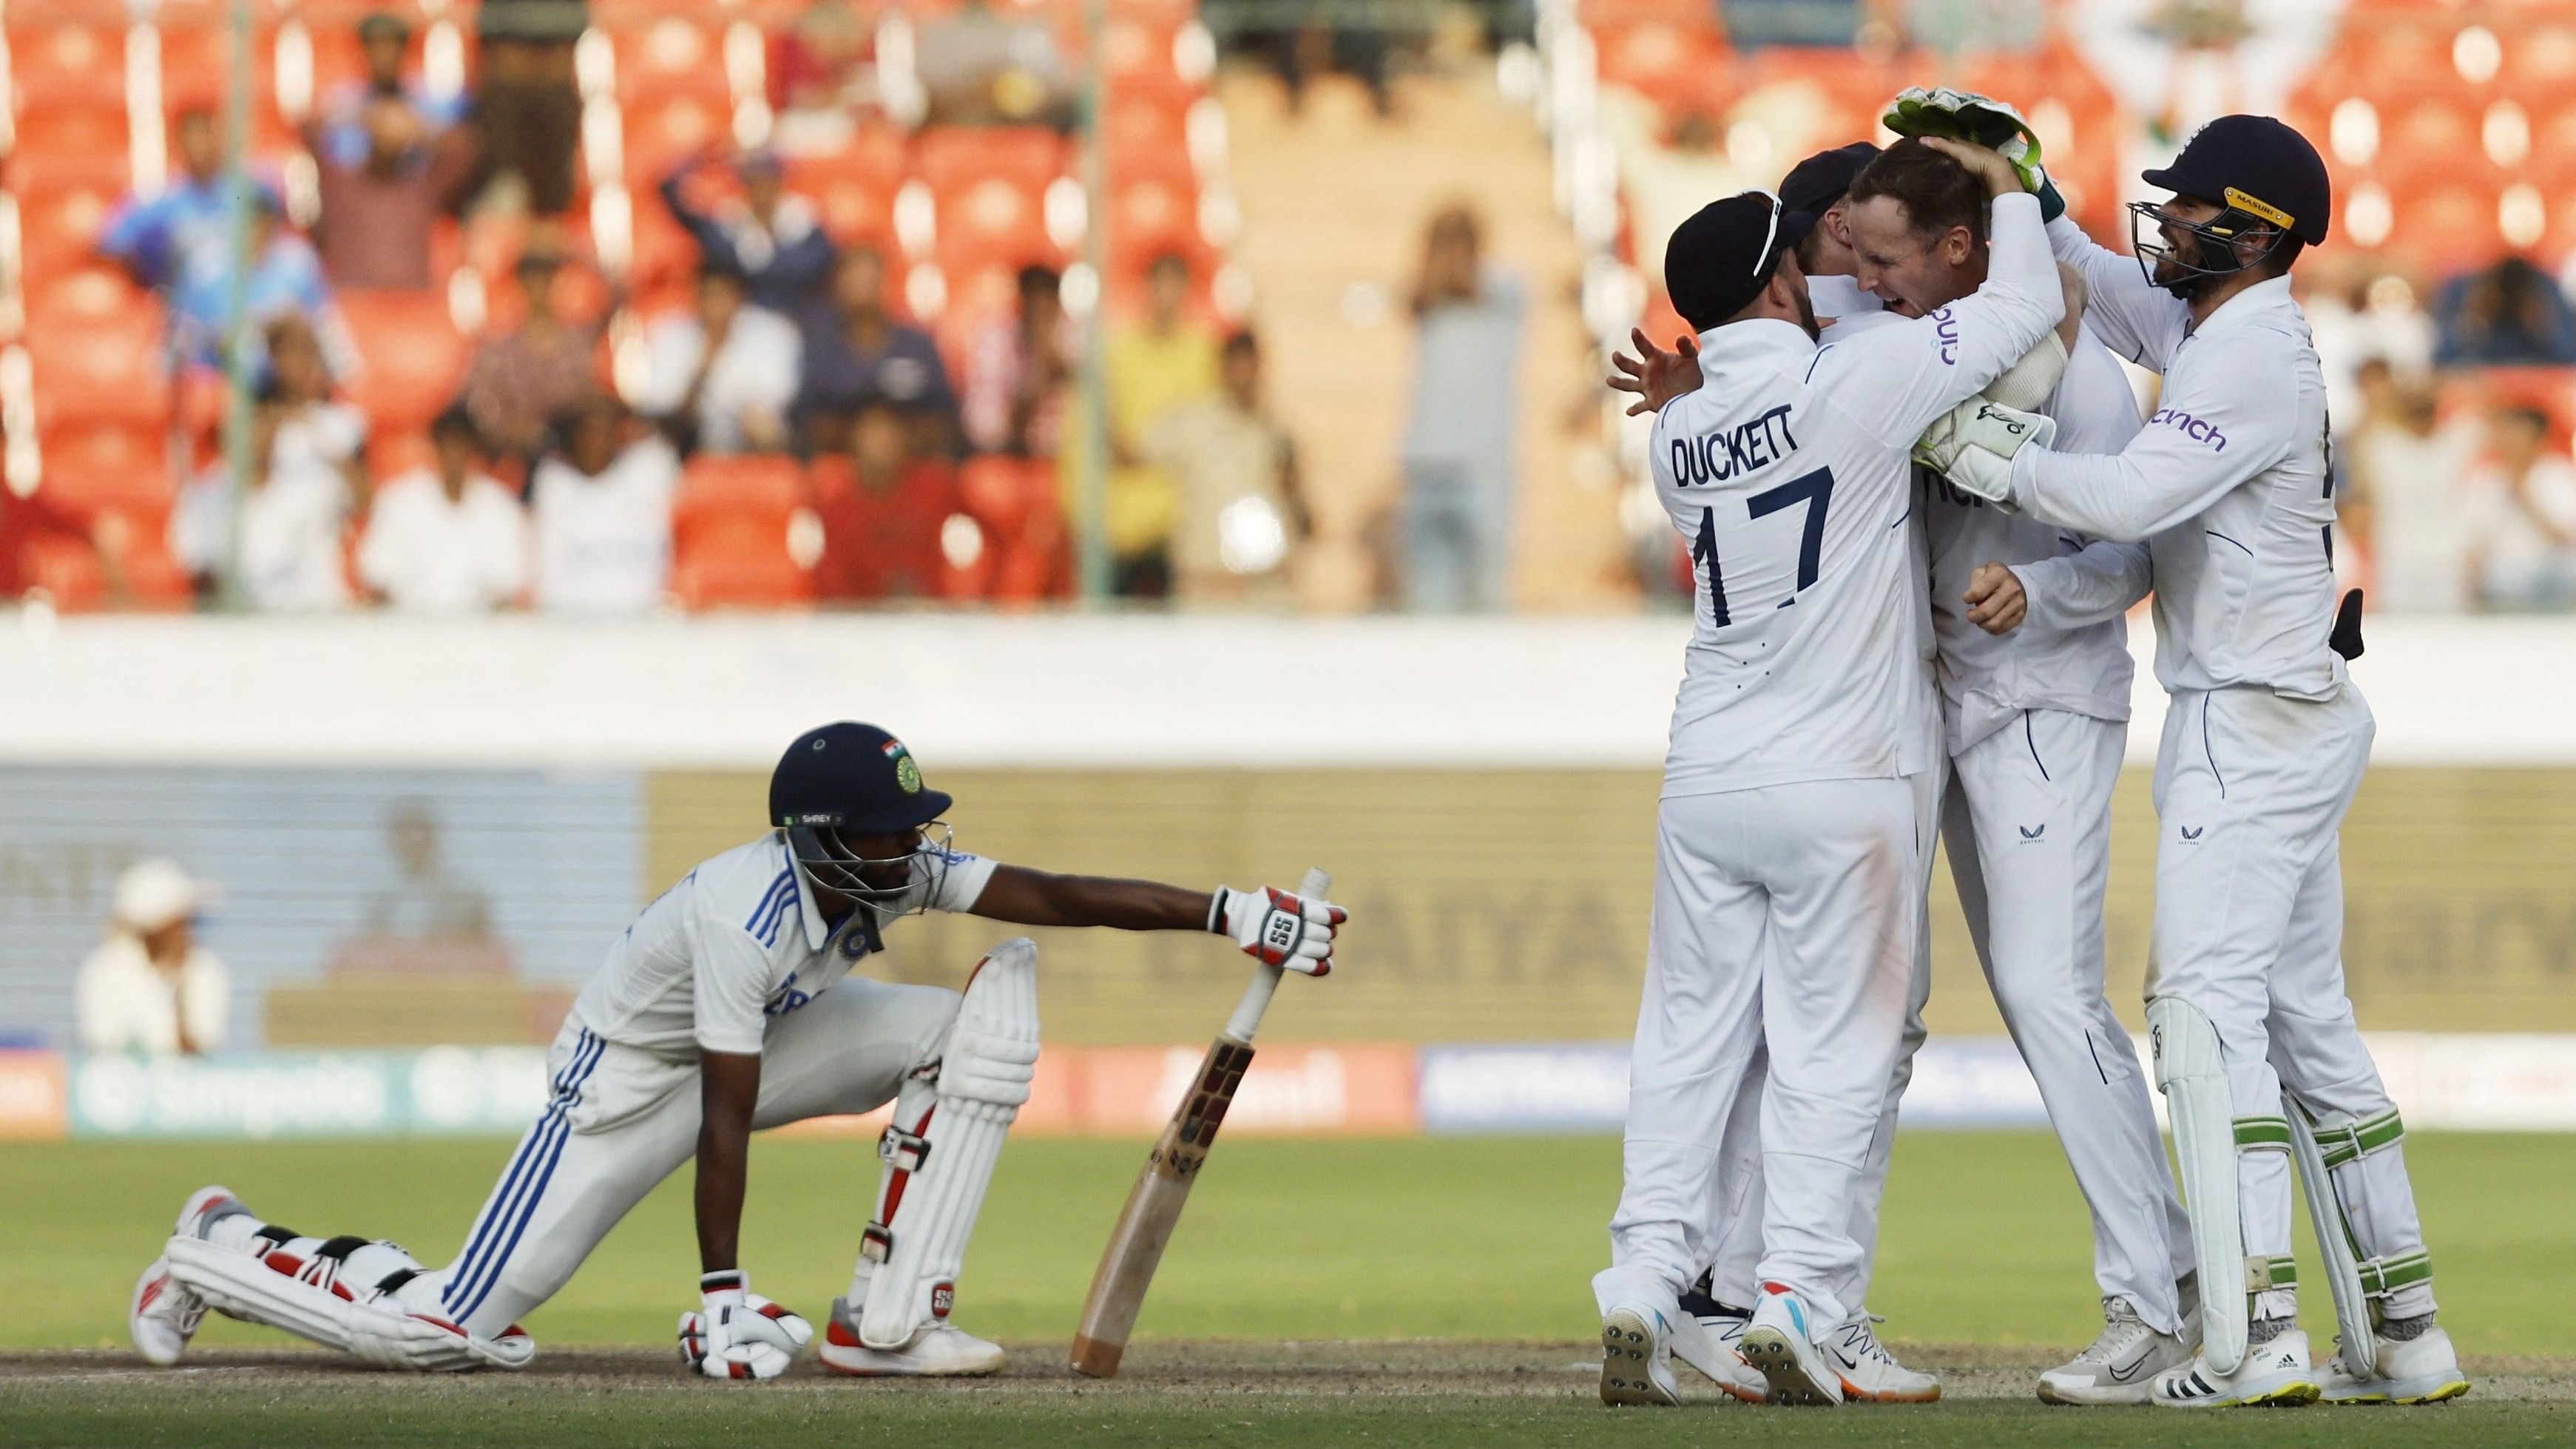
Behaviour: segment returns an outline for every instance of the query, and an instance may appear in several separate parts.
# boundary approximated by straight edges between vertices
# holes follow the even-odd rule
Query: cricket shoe
[[[857,1319],[844,1298],[835,1298],[818,1358],[826,1369],[845,1376],[982,1376],[997,1373],[1008,1357],[1002,1346],[976,1337],[937,1318],[921,1328],[902,1346],[891,1350],[868,1347],[859,1338]]]
[[[1680,1295],[1680,1308],[1699,1322],[1710,1342],[1712,1365],[1692,1364],[1730,1396],[1747,1403],[1763,1403],[1767,1395],[1767,1381],[1745,1364],[1740,1353],[1740,1342],[1751,1316],[1750,1310],[1723,1303],[1713,1296],[1712,1275],[1705,1273],[1691,1289]]]
[[[172,1278],[167,1257],[157,1257],[137,1279],[129,1305],[129,1335],[145,1361],[162,1367],[178,1362],[208,1310],[203,1300]],[[208,1185],[191,1194],[175,1220],[173,1236],[197,1237],[215,1209],[228,1205],[239,1208],[238,1200],[228,1188]]]
[[[1610,1406],[1678,1406],[1682,1399],[1671,1365],[1675,1322],[1658,1308],[1638,1303],[1622,1303],[1612,1308],[1602,1319],[1603,1366],[1599,1392],[1603,1404]]]
[[[2416,1338],[2401,1340],[2375,1334],[2376,1373],[2366,1378],[2355,1375],[2347,1366],[2340,1351],[2319,1372],[2323,1402],[2338,1404],[2386,1404],[2417,1405],[2441,1402],[2467,1394],[2471,1386],[2459,1366],[2454,1348],[2444,1329],[2435,1325]]]
[[[2108,1295],[2101,1302],[2106,1325],[2095,1341],[2066,1364],[2042,1374],[2036,1392],[2042,1403],[2083,1406],[2147,1404],[2156,1375],[2189,1362],[2195,1350],[2180,1337],[2159,1332],[2143,1321],[2126,1295]]]
[[[1939,1400],[1942,1386],[1935,1375],[1907,1368],[1876,1338],[1873,1325],[1884,1320],[1863,1310],[1828,1336],[1823,1345],[1826,1357],[1837,1372],[1845,1400],[1890,1403],[1927,1403]]]
[[[2303,1331],[2289,1327],[2263,1343],[2249,1345],[2235,1373],[2222,1375],[2211,1366],[2203,1353],[2154,1377],[2149,1403],[2174,1408],[2291,1407],[2314,1403],[2322,1393],[2318,1374],[2310,1367],[2308,1338]]]
[[[1778,1284],[1766,1284],[1740,1344],[1743,1359],[1767,1381],[1766,1403],[1794,1406],[1832,1406],[1844,1402],[1842,1382],[1830,1358],[1811,1336],[1809,1312],[1792,1292]]]

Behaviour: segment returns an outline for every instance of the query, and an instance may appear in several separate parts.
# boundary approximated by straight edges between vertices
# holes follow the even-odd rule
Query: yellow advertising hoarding
[[[1644,954],[1657,775],[1647,771],[972,771],[937,771],[933,782],[959,799],[951,818],[961,848],[1053,870],[1163,878],[1192,885],[1293,883],[1309,863],[1335,872],[1335,897],[1354,911],[1343,970],[1325,982],[1290,981],[1264,1025],[1265,1039],[1319,1041],[1615,1040],[1631,1033]],[[2382,1030],[2576,1031],[2576,770],[2386,769],[2372,772],[2344,832],[2348,976],[2363,1025]],[[1042,1003],[1049,1039],[1069,1043],[1161,1043],[1202,1039],[1220,1024],[1241,986],[1244,960],[1215,939],[1106,932],[1038,932],[1045,972]],[[652,890],[762,828],[765,776],[716,772],[653,774],[647,790],[647,876]],[[2145,774],[2129,771],[2117,796],[2109,910],[2111,998],[2125,1021],[2138,1028],[2151,908],[2154,825]],[[1934,882],[1934,1031],[2000,1034],[1945,872]],[[1006,928],[972,919],[931,917],[897,927],[883,975],[954,985]]]

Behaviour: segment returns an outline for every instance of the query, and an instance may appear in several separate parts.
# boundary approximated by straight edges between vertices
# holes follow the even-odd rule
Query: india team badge
[[[882,747],[885,754],[894,764],[898,786],[907,794],[918,794],[922,788],[922,779],[916,763],[900,740],[888,739]]]

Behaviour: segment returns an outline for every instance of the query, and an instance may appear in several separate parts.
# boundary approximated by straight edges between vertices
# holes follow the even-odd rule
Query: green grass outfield
[[[264,1213],[308,1232],[391,1236],[434,1264],[451,1254],[511,1145],[502,1141],[11,1146],[0,1149],[0,1414],[0,1443],[694,1443],[758,1424],[763,1442],[1502,1444],[1758,1437],[1782,1443],[2576,1443],[2576,1321],[2563,1311],[2564,1286],[2576,1280],[2576,1138],[2421,1134],[2408,1141],[2447,1324],[2466,1355],[2510,1355],[2532,1402],[2477,1396],[2450,1409],[2309,1411],[2222,1416],[2054,1411],[2010,1397],[1829,1415],[1744,1411],[1612,1415],[1592,1404],[1579,1344],[1596,1330],[1587,1281],[1606,1256],[1603,1224],[1617,1191],[1618,1145],[1611,1137],[1223,1142],[1206,1172],[1147,1305],[1129,1377],[1114,1385],[869,1386],[810,1380],[738,1390],[662,1375],[636,1356],[600,1360],[610,1371],[455,1382],[264,1367],[221,1352],[283,1345],[283,1335],[215,1319],[199,1340],[223,1366],[198,1375],[128,1373],[112,1358],[27,1351],[120,1349],[125,1294],[190,1188],[220,1179]],[[1924,1345],[1908,1357],[1992,1381],[2001,1395],[2051,1352],[2083,1343],[2097,1326],[2087,1220],[2062,1159],[2045,1133],[1910,1133],[1900,1139],[1873,1302],[1894,1341]],[[1105,1234],[1142,1158],[1143,1144],[1028,1140],[1007,1149],[958,1292],[960,1324],[1020,1343],[1033,1372],[1068,1338]],[[745,1257],[757,1288],[817,1318],[843,1285],[877,1180],[874,1154],[858,1142],[763,1140],[755,1149]],[[610,1236],[563,1294],[526,1325],[544,1345],[664,1345],[695,1290],[685,1170]],[[1309,1351],[1267,1343],[1399,1339],[1523,1345],[1378,1366],[1328,1354],[1314,1375],[1279,1371]]]

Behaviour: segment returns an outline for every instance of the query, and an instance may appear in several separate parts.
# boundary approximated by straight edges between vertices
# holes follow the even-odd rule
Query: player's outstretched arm
[[[760,1055],[705,1051],[701,1055],[702,1116],[695,1157],[695,1217],[703,1273],[738,1269],[738,1235],[747,1175],[747,1148],[761,1080]]]
[[[1277,888],[1246,890],[1222,886],[1211,894],[1151,881],[1064,875],[1005,865],[997,867],[970,912],[981,917],[1022,925],[1150,930],[1204,930],[1226,935],[1264,962],[1320,975],[1329,969],[1334,935],[1348,913],[1326,901],[1305,899]]]

